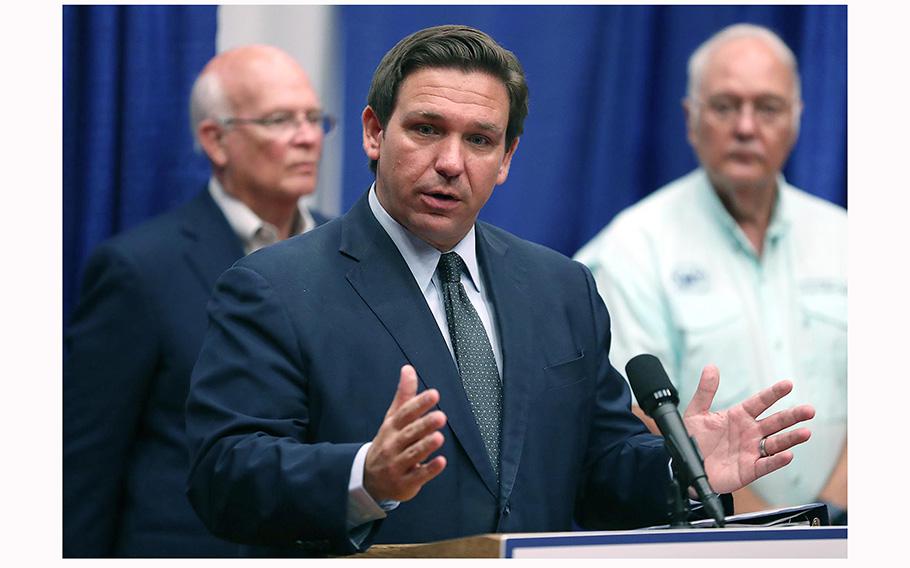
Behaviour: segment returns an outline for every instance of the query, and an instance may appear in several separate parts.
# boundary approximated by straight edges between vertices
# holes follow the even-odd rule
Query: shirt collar
[[[701,194],[705,200],[706,209],[719,225],[723,227],[730,238],[748,251],[752,250],[751,244],[735,220],[725,207],[714,189],[706,172],[700,168],[699,173],[699,183],[703,188]],[[766,242],[771,243],[775,242],[789,231],[791,223],[789,211],[789,187],[783,175],[779,173],[777,177],[777,192],[766,236]]]
[[[791,197],[788,185],[782,174],[778,174],[777,185],[778,190],[767,233],[768,238],[773,241],[783,237],[789,230],[791,225],[790,204]]]
[[[218,180],[214,176],[209,179],[208,189],[211,196],[225,216],[228,222],[241,241],[247,254],[267,245],[278,241],[278,229],[273,225],[259,218],[245,203],[226,192]],[[315,221],[307,208],[298,203],[298,214],[295,218],[291,231],[291,236],[301,234],[315,227]]]
[[[383,208],[376,195],[375,182],[370,189],[368,198],[371,211],[399,250],[421,290],[426,290],[433,278],[441,255],[439,251],[415,235],[409,230],[399,223]],[[466,265],[472,286],[479,291],[479,269],[476,252],[476,237],[475,228],[473,225],[468,233],[452,250],[460,256]]]

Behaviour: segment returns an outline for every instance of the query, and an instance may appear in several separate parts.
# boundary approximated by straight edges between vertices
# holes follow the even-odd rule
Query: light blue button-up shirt
[[[711,362],[718,366],[722,380],[712,408],[727,409],[782,378],[794,381],[794,391],[767,413],[801,403],[811,403],[817,410],[810,441],[796,448],[792,464],[755,482],[751,487],[772,506],[794,505],[814,501],[837,462],[846,439],[847,386],[847,231],[846,212],[841,208],[800,191],[779,178],[777,198],[761,257],[724,207],[705,174],[700,169],[660,189],[620,215],[575,255],[590,268],[611,315],[613,337],[611,360],[619,370],[638,353],[652,353],[661,360],[679,391],[681,406],[687,405],[697,386],[702,368]]]

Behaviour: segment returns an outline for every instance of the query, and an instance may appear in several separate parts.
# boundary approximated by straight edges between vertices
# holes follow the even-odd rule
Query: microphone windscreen
[[[676,405],[679,401],[677,391],[670,381],[668,376],[661,363],[655,356],[648,354],[640,354],[630,360],[626,365],[626,374],[639,405],[649,416],[659,403],[668,399]]]

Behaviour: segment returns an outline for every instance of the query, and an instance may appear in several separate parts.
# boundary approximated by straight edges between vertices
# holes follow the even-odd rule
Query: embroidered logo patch
[[[700,293],[707,292],[710,286],[709,279],[705,270],[699,266],[689,265],[679,265],[672,273],[672,279],[679,291],[694,293]]]

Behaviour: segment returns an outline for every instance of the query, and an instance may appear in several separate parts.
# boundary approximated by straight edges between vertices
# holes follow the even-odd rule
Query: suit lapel
[[[207,190],[188,203],[181,220],[180,231],[185,243],[184,256],[200,284],[207,293],[211,293],[217,278],[237,260],[244,256],[243,246]]]
[[[394,243],[374,218],[365,195],[359,200],[342,220],[342,240],[340,252],[359,261],[347,274],[347,280],[394,339],[408,360],[416,369],[420,380],[425,388],[436,388],[440,394],[439,408],[446,414],[448,427],[463,448],[491,494],[498,497],[499,489],[476,423],[468,402],[455,364],[422,293]]]
[[[532,362],[540,360],[539,355],[535,355],[533,329],[529,308],[535,303],[529,292],[527,268],[509,253],[509,245],[478,223],[477,230],[478,256],[490,296],[495,307],[503,370],[503,400],[504,404],[501,461],[501,485],[500,504],[504,505],[508,501],[516,478],[526,431],[531,380],[538,373]]]

